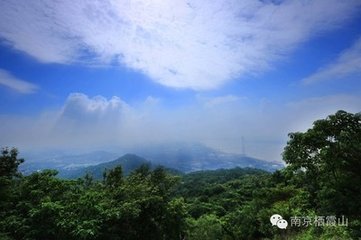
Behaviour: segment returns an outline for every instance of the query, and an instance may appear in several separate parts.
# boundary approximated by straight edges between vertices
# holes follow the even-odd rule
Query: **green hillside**
[[[127,154],[115,160],[109,162],[103,163],[96,165],[82,168],[78,168],[73,170],[65,170],[59,171],[58,177],[69,179],[75,179],[80,177],[84,177],[87,174],[91,176],[95,179],[99,180],[103,178],[103,173],[112,169],[116,167],[121,166],[124,175],[129,175],[133,171],[143,165],[153,169],[160,165],[155,165],[145,159],[134,154]],[[167,172],[177,175],[182,173],[174,169],[169,168],[165,168]]]
[[[89,175],[73,180],[58,178],[56,170],[45,170],[24,176],[17,170],[24,160],[18,159],[18,150],[3,148],[0,158],[0,240],[30,239],[75,240],[81,239],[170,240],[187,240],[290,239],[302,240],[307,239],[359,239],[361,235],[361,161],[361,115],[340,111],[326,119],[316,121],[311,129],[303,133],[291,133],[283,154],[287,167],[272,173],[261,170],[246,168],[222,169],[210,171],[202,171],[181,175],[173,175],[161,167],[150,167],[145,160],[134,155],[126,155],[112,162],[87,169],[96,176],[107,168],[105,176],[95,180]],[[277,215],[279,220],[270,223]]]

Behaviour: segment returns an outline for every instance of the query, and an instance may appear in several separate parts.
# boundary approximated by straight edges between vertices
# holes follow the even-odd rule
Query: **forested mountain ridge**
[[[142,165],[151,165],[151,163],[145,159],[133,154],[127,154],[123,156],[112,161],[106,162],[91,166],[81,168],[64,170],[60,172],[59,176],[66,178],[76,178],[84,176],[86,174],[90,174],[96,179],[102,179],[104,171],[112,169],[118,166],[122,166],[123,174],[128,175],[129,173]]]
[[[31,161],[20,165],[20,170],[23,174],[27,175],[33,172],[46,169],[54,169],[59,172],[58,176],[65,178],[75,178],[83,176],[88,172],[96,178],[100,179],[105,168],[109,169],[118,165],[122,165],[123,169],[126,174],[138,167],[144,163],[149,164],[154,167],[159,166],[163,166],[168,169],[177,172],[184,172],[184,173],[203,170],[213,170],[222,168],[227,169],[238,167],[245,168],[257,168],[272,172],[285,166],[282,163],[258,159],[242,154],[237,154],[225,153],[205,146],[201,144],[169,143],[170,144],[153,145],[147,148],[129,149],[129,152],[136,152],[137,154],[128,153],[120,157],[114,153],[102,151],[98,151],[85,154],[74,155],[49,153],[45,154],[46,157],[36,154],[31,154]],[[129,161],[125,159],[134,159]]]
[[[95,165],[81,168],[72,169],[64,170],[59,172],[58,176],[62,178],[73,179],[79,178],[85,176],[85,174],[89,174],[95,179],[99,180],[103,178],[103,172],[111,170],[119,166],[121,166],[123,174],[127,176],[136,169],[144,165],[145,165],[151,169],[154,169],[162,166],[153,164],[149,161],[145,159],[134,154],[125,154],[125,155],[115,160]],[[182,174],[178,170],[168,168],[164,168],[165,170],[170,172],[174,174]]]
[[[122,168],[118,166],[105,172],[101,181],[95,181],[90,174],[76,180],[57,179],[55,170],[45,170],[22,177],[17,168],[23,161],[17,157],[17,150],[4,148],[0,157],[0,239],[145,239],[178,239],[205,240],[220,239],[224,240],[257,239],[359,239],[361,235],[361,164],[361,115],[340,111],[324,119],[314,122],[314,126],[304,133],[292,133],[283,154],[287,167],[272,173],[260,170],[238,168],[225,170],[203,171],[177,176],[172,175],[160,167],[153,169],[143,164],[128,175],[123,174]],[[273,214],[279,214],[289,225],[284,229],[271,225],[270,218]],[[300,225],[296,224],[295,219],[300,219]],[[340,218],[348,220],[341,223]]]

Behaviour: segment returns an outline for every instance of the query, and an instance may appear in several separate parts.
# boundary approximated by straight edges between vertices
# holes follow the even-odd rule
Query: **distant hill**
[[[47,169],[55,169],[59,171],[59,176],[65,178],[74,178],[82,176],[87,172],[91,173],[97,178],[101,178],[104,169],[111,169],[118,165],[123,166],[123,172],[127,174],[142,164],[148,164],[152,167],[161,165],[177,174],[205,170],[228,169],[239,167],[242,168],[253,168],[260,169],[271,172],[284,167],[283,163],[263,160],[254,158],[246,155],[226,153],[208,147],[201,144],[187,143],[169,143],[158,145],[149,145],[146,147],[134,149],[128,149],[128,152],[135,154],[127,154],[119,158],[120,154],[111,153],[103,151],[97,151],[84,154],[73,155],[57,153],[38,154],[30,156],[30,158],[25,156],[25,163],[20,166],[20,170],[26,175],[38,170]]]
[[[122,166],[123,174],[127,176],[130,172],[144,164],[150,166],[152,166],[150,162],[143,158],[133,154],[127,154],[115,160],[91,166],[76,169],[72,170],[63,171],[59,172],[59,177],[68,178],[75,178],[84,176],[87,173],[91,174],[95,179],[101,179],[103,176],[103,172],[107,169],[112,169],[118,166]]]
[[[186,173],[189,172],[205,170],[228,169],[237,167],[246,168],[255,168],[265,170],[271,172],[284,167],[283,163],[263,160],[240,154],[225,153],[205,146],[201,144],[183,143],[171,143],[166,145],[150,146],[146,148],[133,150],[139,154],[153,163],[160,164],[167,167],[173,168]]]
[[[118,166],[122,166],[123,174],[128,175],[133,171],[138,168],[142,165],[147,165],[151,169],[155,169],[158,165],[153,164],[145,159],[134,154],[127,154],[117,159],[109,162],[107,162],[92,166],[70,170],[60,171],[58,176],[62,178],[68,178],[72,179],[74,178],[83,177],[87,173],[93,176],[94,179],[102,179],[104,171],[112,169]],[[174,169],[164,168],[169,172],[173,174],[180,174],[182,173]]]

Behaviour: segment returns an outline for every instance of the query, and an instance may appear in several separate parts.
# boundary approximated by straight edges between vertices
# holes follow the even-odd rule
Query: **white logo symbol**
[[[278,228],[282,229],[286,229],[288,225],[288,222],[282,218],[282,216],[278,214],[275,214],[271,216],[270,221],[273,227],[275,224]]]

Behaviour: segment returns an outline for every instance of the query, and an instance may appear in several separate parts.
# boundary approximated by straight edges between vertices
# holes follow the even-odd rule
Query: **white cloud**
[[[361,74],[361,38],[359,38],[352,47],[348,49],[341,53],[337,59],[332,63],[320,69],[312,75],[302,80],[303,84],[312,84],[317,82],[329,80],[342,79],[355,74]]]
[[[51,129],[52,134],[60,136],[61,139],[78,138],[80,146],[86,143],[119,141],[117,140],[122,130],[120,129],[127,125],[127,120],[131,121],[132,111],[130,106],[119,98],[114,96],[109,100],[101,96],[96,96],[90,99],[87,95],[80,93],[71,93],[68,97],[62,109],[58,113],[54,122],[54,125]]]
[[[38,90],[38,86],[37,86],[33,84],[17,78],[10,74],[8,71],[0,69],[0,84],[20,93],[25,94],[29,94],[34,93]]]
[[[93,121],[100,121],[104,118],[114,118],[114,120],[118,120],[118,116],[122,114],[129,109],[128,105],[124,102],[118,97],[113,97],[109,100],[101,96],[95,96],[94,98],[90,98],[86,95],[81,93],[73,93],[69,95],[62,111],[62,117],[72,119],[79,119],[79,117],[84,117],[88,122],[90,118]]]
[[[25,52],[44,62],[67,63],[79,62],[95,64],[124,64],[128,67],[143,72],[157,82],[167,86],[179,88],[206,89],[214,88],[231,79],[247,74],[259,73],[269,68],[274,61],[278,60],[301,43],[315,35],[336,27],[355,14],[358,10],[361,2],[357,0],[340,1],[334,0],[296,1],[258,1],[252,0],[238,1],[232,0],[214,1],[154,0],[122,1],[110,0],[82,1],[55,1],[35,0],[31,2],[1,0],[0,5],[0,37],[17,49]]]

